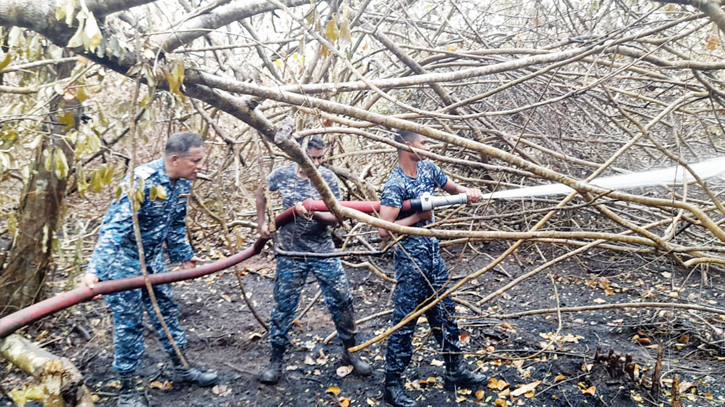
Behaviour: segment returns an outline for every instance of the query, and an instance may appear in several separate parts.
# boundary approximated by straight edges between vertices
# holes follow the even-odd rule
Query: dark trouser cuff
[[[177,352],[172,352],[168,354],[170,358],[174,367],[183,367],[183,364],[176,353]],[[184,360],[185,358],[188,364],[189,362],[187,357],[184,353],[182,349],[181,352],[184,357]]]
[[[451,353],[443,355],[445,363],[446,370],[450,372],[455,371],[458,369],[462,362],[462,356],[459,354],[449,354]]]
[[[403,379],[402,378],[401,373],[386,372],[385,377],[385,385],[386,387],[390,386],[399,385],[403,383]]]
[[[355,337],[354,334],[351,338],[343,339],[341,339],[341,341],[345,349],[347,349],[353,347],[357,345],[357,342]]]

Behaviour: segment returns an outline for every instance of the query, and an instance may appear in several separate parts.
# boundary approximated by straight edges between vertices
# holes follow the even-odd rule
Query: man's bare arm
[[[336,226],[339,224],[338,220],[332,212],[320,212],[316,211],[312,213],[312,219],[324,225],[329,226]]]
[[[428,220],[432,218],[432,211],[418,212],[404,218],[396,220],[396,219],[400,212],[400,208],[381,205],[380,208],[380,218],[387,221],[403,226],[411,226],[423,220]],[[381,237],[386,237],[390,236],[389,231],[383,228],[378,228],[378,232]]]
[[[443,190],[451,194],[466,193],[468,200],[468,204],[473,203],[481,201],[482,197],[482,193],[480,189],[474,188],[469,188],[459,185],[453,181],[449,179],[446,184],[442,188]]]

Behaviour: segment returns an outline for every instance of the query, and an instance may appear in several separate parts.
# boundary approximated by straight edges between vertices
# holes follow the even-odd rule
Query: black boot
[[[444,355],[444,359],[446,363],[446,370],[444,388],[447,391],[455,391],[457,387],[467,388],[471,389],[476,386],[484,384],[486,382],[486,378],[484,375],[474,374],[466,369],[463,364],[461,355],[456,354],[452,355]]]
[[[364,376],[369,376],[372,372],[372,368],[369,363],[368,363],[361,358],[358,353],[352,353],[348,352],[348,348],[354,347],[357,344],[354,337],[350,339],[342,341],[343,343],[343,348],[342,363],[346,365],[352,365],[354,369],[354,373]]]
[[[121,381],[121,386],[117,404],[117,407],[148,407],[149,405],[144,395],[136,390],[136,383],[133,373],[128,375],[121,375],[120,379]]]
[[[261,374],[260,381],[265,384],[274,384],[278,383],[281,378],[282,374],[283,356],[285,351],[285,347],[273,345],[272,347],[272,351],[269,363]]]
[[[176,384],[193,384],[202,387],[207,387],[215,384],[218,379],[218,374],[214,371],[202,371],[191,366],[187,370],[182,364],[177,355],[173,354],[171,358],[174,367],[173,382]],[[188,364],[188,359],[186,358]]]
[[[407,396],[405,392],[401,377],[396,375],[395,376],[387,375],[386,376],[384,391],[384,400],[393,407],[417,407],[418,405],[415,401]]]

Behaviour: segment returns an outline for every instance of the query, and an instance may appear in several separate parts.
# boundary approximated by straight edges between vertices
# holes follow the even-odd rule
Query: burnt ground
[[[670,395],[669,381],[678,373],[684,383],[683,406],[725,406],[725,355],[712,331],[725,328],[724,316],[663,309],[615,309],[562,314],[560,337],[546,352],[534,356],[560,326],[556,313],[505,320],[476,316],[471,309],[485,295],[511,280],[496,270],[483,275],[464,288],[457,309],[470,367],[496,380],[502,389],[492,389],[493,385],[449,394],[442,389],[443,361],[425,323],[419,323],[413,343],[418,349],[406,374],[407,386],[422,406],[486,405],[571,406],[630,406],[669,405],[669,396],[654,400],[647,389],[657,356],[656,345],[663,345],[664,395]],[[264,331],[241,299],[236,277],[230,270],[197,280],[175,284],[174,291],[189,338],[188,355],[193,364],[219,370],[220,380],[215,388],[168,387],[172,372],[157,339],[147,330],[147,350],[139,373],[146,378],[140,384],[153,406],[337,406],[348,402],[350,406],[384,406],[382,399],[384,341],[362,351],[375,368],[372,377],[339,376],[341,346],[334,340],[328,344],[322,342],[335,329],[320,299],[290,332],[294,345],[287,355],[285,377],[278,386],[264,386],[256,378],[267,362],[269,349]],[[713,272],[704,286],[697,271],[691,275],[662,259],[616,258],[609,252],[590,252],[530,278],[491,303],[480,305],[484,313],[509,313],[557,306],[551,280],[555,281],[561,307],[646,301],[683,302],[725,308],[723,276]],[[115,406],[118,385],[111,368],[112,342],[110,314],[102,301],[78,305],[20,332],[55,354],[70,358],[83,373],[87,384],[98,397],[97,406]],[[391,286],[366,268],[347,268],[355,301],[357,319],[392,309]],[[274,261],[261,257],[245,262],[244,284],[254,306],[266,321],[272,308]],[[645,381],[637,384],[624,373],[610,375],[605,365],[593,361],[597,347],[630,355]],[[543,263],[541,255],[551,259],[554,253],[539,253],[531,246],[501,266],[515,278]],[[456,280],[488,263],[488,257],[470,252],[455,268],[456,253],[448,253],[447,262]],[[368,340],[391,325],[388,314],[359,325],[360,339]],[[2,363],[4,389],[22,382],[22,374]],[[299,310],[307,307],[319,288],[310,276]],[[513,397],[507,392],[540,380],[533,393]],[[479,252],[495,255],[504,248],[495,243],[476,247]],[[384,257],[371,260],[392,276],[390,260]],[[337,397],[327,392],[333,385],[341,390]],[[0,406],[13,405],[0,395]],[[530,359],[511,360],[533,355]]]

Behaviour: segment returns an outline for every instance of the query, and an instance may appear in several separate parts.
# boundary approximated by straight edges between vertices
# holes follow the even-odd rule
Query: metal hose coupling
[[[411,210],[416,211],[428,211],[440,207],[454,205],[464,205],[468,203],[468,199],[466,193],[462,193],[455,195],[433,196],[428,193],[425,193],[419,197],[421,198],[411,199]]]

